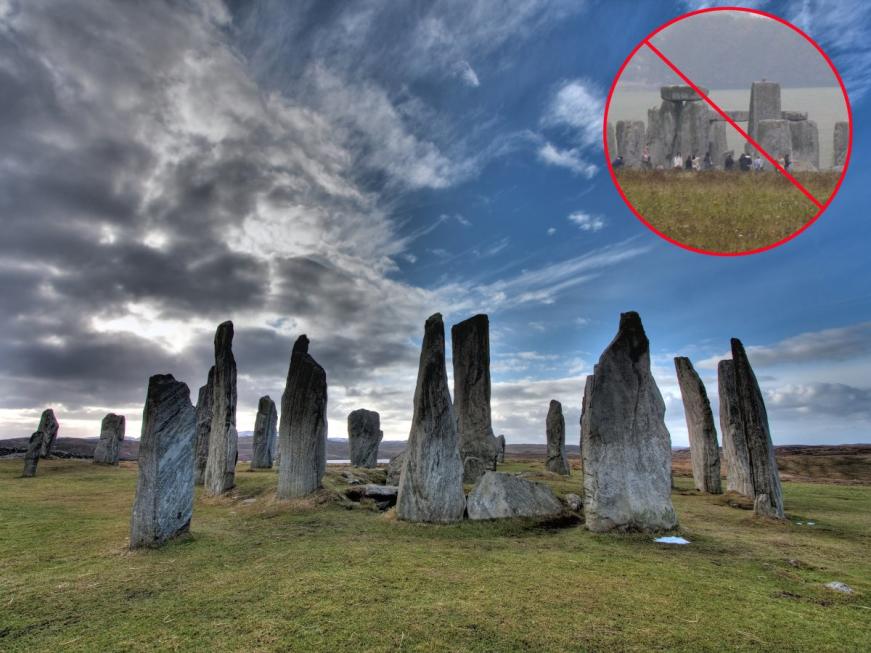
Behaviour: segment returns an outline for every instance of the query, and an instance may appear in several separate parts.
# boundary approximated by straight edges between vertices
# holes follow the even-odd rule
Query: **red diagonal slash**
[[[648,40],[643,41],[645,45],[655,54],[722,117],[727,122],[736,130],[779,171],[811,201],[819,208],[823,209],[823,204],[818,200],[774,158],[766,151],[724,111],[705,94],[700,88],[679,69],[657,48]]]

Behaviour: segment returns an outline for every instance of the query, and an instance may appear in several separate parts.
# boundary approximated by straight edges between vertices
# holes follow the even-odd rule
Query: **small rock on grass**
[[[825,584],[825,587],[830,590],[846,594],[853,594],[854,592],[853,588],[846,584],[842,582],[838,581],[834,581]]]

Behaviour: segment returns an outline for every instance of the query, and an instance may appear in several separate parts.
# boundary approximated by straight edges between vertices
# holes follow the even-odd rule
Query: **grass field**
[[[741,252],[772,244],[794,233],[817,213],[818,208],[788,180],[778,172],[747,173],[715,171],[700,173],[675,173],[671,171],[624,170],[618,172],[618,181],[629,201],[645,219],[659,231],[684,244],[710,251],[723,252]],[[793,175],[823,204],[833,192],[839,172],[797,172]]]
[[[274,499],[275,473],[239,471],[237,490],[227,499],[197,499],[191,537],[154,551],[128,552],[126,542],[136,471],[133,462],[117,468],[96,467],[85,461],[42,460],[37,478],[20,479],[21,460],[0,460],[0,651],[650,651],[871,651],[871,487],[785,483],[788,523],[756,519],[749,511],[728,507],[722,497],[700,496],[689,490],[690,479],[680,478],[673,498],[689,547],[658,545],[645,535],[593,535],[571,520],[548,522],[525,520],[434,526],[399,523],[388,513],[342,507],[328,489],[313,499],[285,504]],[[562,480],[541,471],[541,463],[510,462],[508,471],[532,470],[560,492],[577,491],[578,479]],[[845,581],[857,591],[848,597],[822,587],[831,580]],[[340,469],[329,468],[327,486],[335,489]]]

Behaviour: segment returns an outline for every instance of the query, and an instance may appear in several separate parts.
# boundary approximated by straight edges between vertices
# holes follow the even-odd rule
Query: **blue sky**
[[[551,1],[395,3],[228,3],[202,1],[134,8],[81,6],[64,18],[28,3],[0,2],[0,43],[10,62],[0,84],[25,99],[7,112],[4,213],[22,235],[3,245],[0,254],[6,365],[0,365],[0,435],[27,435],[43,406],[54,405],[66,435],[93,435],[104,412],[125,411],[135,437],[147,375],[171,371],[195,389],[205,381],[212,333],[222,319],[234,319],[240,392],[238,429],[249,430],[260,394],[280,398],[292,338],[305,331],[312,340],[311,352],[326,368],[330,385],[330,435],[343,437],[346,413],[361,406],[380,411],[387,439],[406,438],[423,320],[439,310],[449,325],[482,310],[491,318],[494,428],[511,442],[543,441],[548,400],[563,401],[570,442],[575,442],[583,379],[615,331],[620,311],[637,310],[645,323],[674,445],[687,441],[671,358],[687,354],[700,370],[716,407],[715,363],[735,336],[746,344],[767,397],[775,442],[868,442],[871,419],[871,291],[868,284],[867,227],[862,204],[868,183],[869,8],[859,2],[752,3],[799,23],[829,51],[846,82],[854,114],[853,155],[847,180],[827,213],[802,236],[770,252],[748,257],[716,258],[679,250],[650,233],[623,204],[606,171],[600,136],[605,96],[617,70],[632,48],[655,27],[704,2],[555,2]]]

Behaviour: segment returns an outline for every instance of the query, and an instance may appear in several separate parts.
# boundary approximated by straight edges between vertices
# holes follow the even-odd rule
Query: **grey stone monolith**
[[[327,381],[325,371],[308,352],[309,340],[305,335],[300,335],[293,347],[285,388],[282,398],[279,437],[281,454],[279,467],[278,498],[285,499],[306,496],[320,488],[326,467],[327,421]]]
[[[784,519],[782,490],[764,400],[756,378],[740,340],[733,338],[731,344],[735,376],[735,384],[738,404],[748,448],[751,476],[755,498],[765,494],[769,505],[761,507],[755,506],[758,513]]]
[[[586,376],[584,389],[581,402],[580,425],[580,438],[579,443],[581,452],[583,452],[583,441],[588,437],[590,425],[589,419],[590,409],[590,405],[592,394],[593,374]],[[579,473],[582,485],[584,481],[584,477],[583,454],[580,457],[580,468]]]
[[[236,363],[232,351],[232,344],[234,333],[233,322],[227,321],[218,326],[214,340],[215,372],[212,399],[212,419],[209,437],[209,448],[204,480],[205,491],[214,497],[228,491],[235,486],[235,469],[238,457],[238,436],[236,427],[237,381]]]
[[[379,443],[383,438],[383,433],[380,428],[380,416],[378,412],[366,410],[361,408],[351,412],[348,416],[348,434],[351,465],[358,467],[373,468],[377,465]]]
[[[143,415],[141,436],[138,455],[138,477],[131,519],[130,548],[155,547],[172,538],[188,531],[193,511],[194,486],[193,477],[193,460],[196,431],[196,417],[187,385],[175,380],[172,375],[156,375],[150,377]]]
[[[792,159],[792,138],[789,121],[781,119],[774,120],[762,120],[757,123],[757,131],[755,137],[762,149],[775,159],[779,160],[788,154]],[[770,163],[766,160],[764,165],[770,169]]]
[[[662,100],[673,102],[696,102],[701,103],[702,98],[692,87],[684,85],[668,85],[660,87],[660,96]],[[701,87],[698,88],[706,95],[708,95],[708,90]]]
[[[850,136],[849,123],[845,121],[839,121],[834,124],[833,141],[833,167],[840,169],[845,164],[850,140]]]
[[[738,401],[733,360],[719,360],[718,369],[719,419],[723,445],[723,457],[726,464],[727,480],[726,491],[735,492],[753,499],[754,494],[750,470],[749,453]]]
[[[495,437],[492,429],[490,400],[491,396],[489,332],[489,321],[486,314],[478,314],[453,326],[451,330],[452,343],[454,393],[454,411],[457,421],[461,457],[464,469],[464,483],[474,483],[485,471],[495,469]]]
[[[487,471],[470,492],[467,505],[469,520],[482,520],[521,517],[544,517],[557,515],[563,512],[563,505],[554,493],[548,486],[528,480],[516,475],[500,472]]]
[[[819,136],[817,122],[810,120],[788,121],[791,140],[791,153],[792,168],[797,171],[816,171],[819,167]]]
[[[24,462],[23,477],[33,477],[36,475],[38,463],[41,456],[42,447],[44,435],[42,431],[37,430],[30,437],[27,450],[25,454]]]
[[[202,486],[205,481],[205,473],[209,452],[209,445],[213,413],[213,401],[215,369],[213,365],[208,372],[206,385],[199,387],[196,409],[196,439],[194,465],[195,463],[194,475],[195,485]]]
[[[616,136],[615,129],[613,123],[609,122],[607,126],[607,137],[608,155],[612,161],[617,155]]]
[[[386,481],[388,485],[394,485],[398,486],[406,455],[406,450],[403,450],[389,460],[387,467],[387,477]]]
[[[278,417],[275,402],[267,395],[259,399],[253,434],[251,469],[271,469],[273,465],[273,459],[275,452],[277,436],[277,421]]]
[[[400,477],[397,507],[397,515],[400,519],[415,522],[450,522],[462,520],[465,508],[465,499],[463,485],[463,462],[460,455],[459,438],[447,381],[443,317],[437,313],[428,318],[425,325],[413,405],[413,416],[403,469]]]
[[[676,357],[674,361],[677,377],[682,397],[689,438],[693,476],[696,490],[712,494],[721,494],[720,460],[716,429],[710,404],[704,384],[688,357]]]
[[[751,89],[747,133],[759,142],[759,122],[766,120],[782,120],[781,97],[781,89],[779,83],[767,81],[752,82]],[[782,154],[766,150],[776,158]],[[748,143],[748,152],[750,152],[750,147]]]
[[[625,121],[621,120],[616,123],[616,144],[618,154],[623,157],[623,162],[624,166],[634,168],[640,167],[643,150],[645,143],[646,130],[644,121]]]
[[[59,430],[59,424],[52,409],[48,408],[43,411],[38,425],[37,430],[43,433],[41,449],[40,454],[42,458],[46,458],[50,455]]]
[[[551,399],[546,419],[546,433],[547,447],[546,470],[563,475],[570,475],[571,471],[567,459],[565,449],[565,422],[561,402]]]
[[[589,400],[589,409],[584,417],[588,422],[582,442],[586,525],[591,531],[628,530],[652,531],[675,528],[677,520],[671,500],[671,441],[664,419],[665,404],[650,370],[649,342],[638,314],[634,312],[621,313],[618,333],[602,354],[594,370]]]
[[[504,463],[505,461],[506,440],[504,435],[500,434],[497,438],[497,463]]]
[[[125,435],[125,431],[126,421],[124,415],[118,415],[113,413],[109,413],[102,419],[100,437],[94,452],[93,462],[97,464],[112,465],[118,465],[121,445]]]

